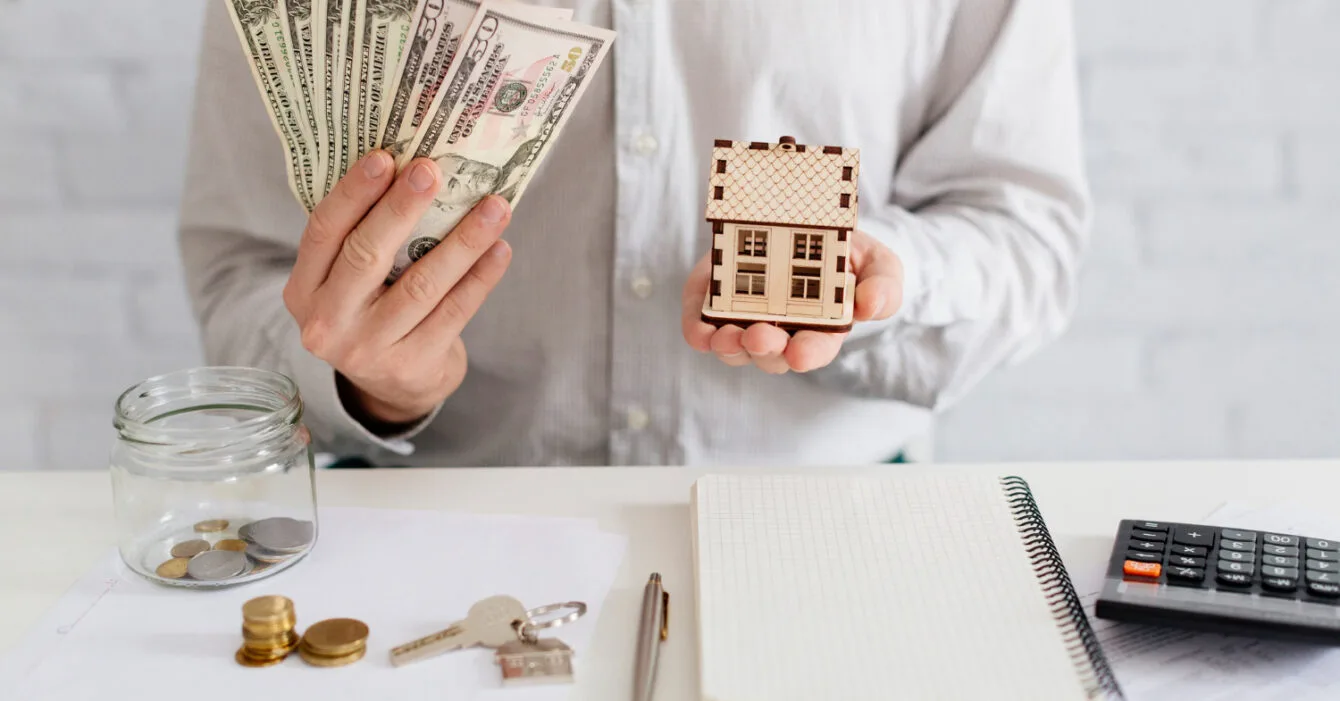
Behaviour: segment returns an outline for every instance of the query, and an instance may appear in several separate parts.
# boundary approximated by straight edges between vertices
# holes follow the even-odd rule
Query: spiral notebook
[[[708,475],[695,482],[691,503],[699,636],[700,693],[703,701],[800,701],[856,699],[904,699],[1081,700],[1122,698],[1027,484],[1018,477],[926,476],[763,476]]]

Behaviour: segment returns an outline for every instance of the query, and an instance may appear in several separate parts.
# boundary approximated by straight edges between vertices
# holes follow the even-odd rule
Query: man
[[[441,244],[426,248],[393,286],[382,284],[395,256],[445,180],[465,189],[499,186],[503,175],[421,158],[397,173],[385,153],[369,153],[308,218],[288,191],[281,150],[221,2],[209,2],[180,240],[186,273],[210,363],[271,367],[298,380],[318,449],[389,465],[495,465],[757,463],[858,463],[890,460],[989,372],[1033,352],[1063,331],[1074,303],[1077,271],[1087,241],[1088,203],[1082,164],[1069,7],[1065,3],[956,0],[813,2],[806,0],[564,0],[576,3],[574,19],[618,30],[616,46],[513,212],[496,194],[483,200]],[[853,235],[857,323],[850,334],[785,333],[766,325],[716,329],[698,320],[706,285],[709,234],[703,210],[712,139],[773,140],[786,133],[803,142],[861,149],[860,230]]]

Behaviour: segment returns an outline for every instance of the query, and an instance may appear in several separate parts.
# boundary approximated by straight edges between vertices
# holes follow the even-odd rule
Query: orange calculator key
[[[1141,562],[1129,560],[1125,560],[1123,572],[1128,575],[1155,577],[1156,578],[1160,576],[1162,567],[1160,563]]]

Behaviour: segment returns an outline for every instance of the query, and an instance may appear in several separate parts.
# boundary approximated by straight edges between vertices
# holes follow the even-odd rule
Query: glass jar
[[[318,539],[314,457],[308,432],[302,422],[303,404],[296,384],[284,375],[254,368],[208,367],[185,370],[148,379],[126,390],[116,402],[114,425],[118,434],[109,460],[121,558],[135,573],[164,584],[186,587],[214,588],[258,580],[287,569],[302,560]]]

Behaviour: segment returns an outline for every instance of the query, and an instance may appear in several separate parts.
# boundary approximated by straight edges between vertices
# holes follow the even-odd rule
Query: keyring
[[[582,602],[565,602],[567,603],[552,604],[528,610],[526,614],[526,620],[519,622],[517,629],[521,638],[527,642],[533,643],[538,640],[537,631],[547,628],[560,627],[565,624],[574,622],[587,612],[587,605]],[[561,617],[549,621],[535,622],[536,617],[568,608],[573,608],[573,612]]]

